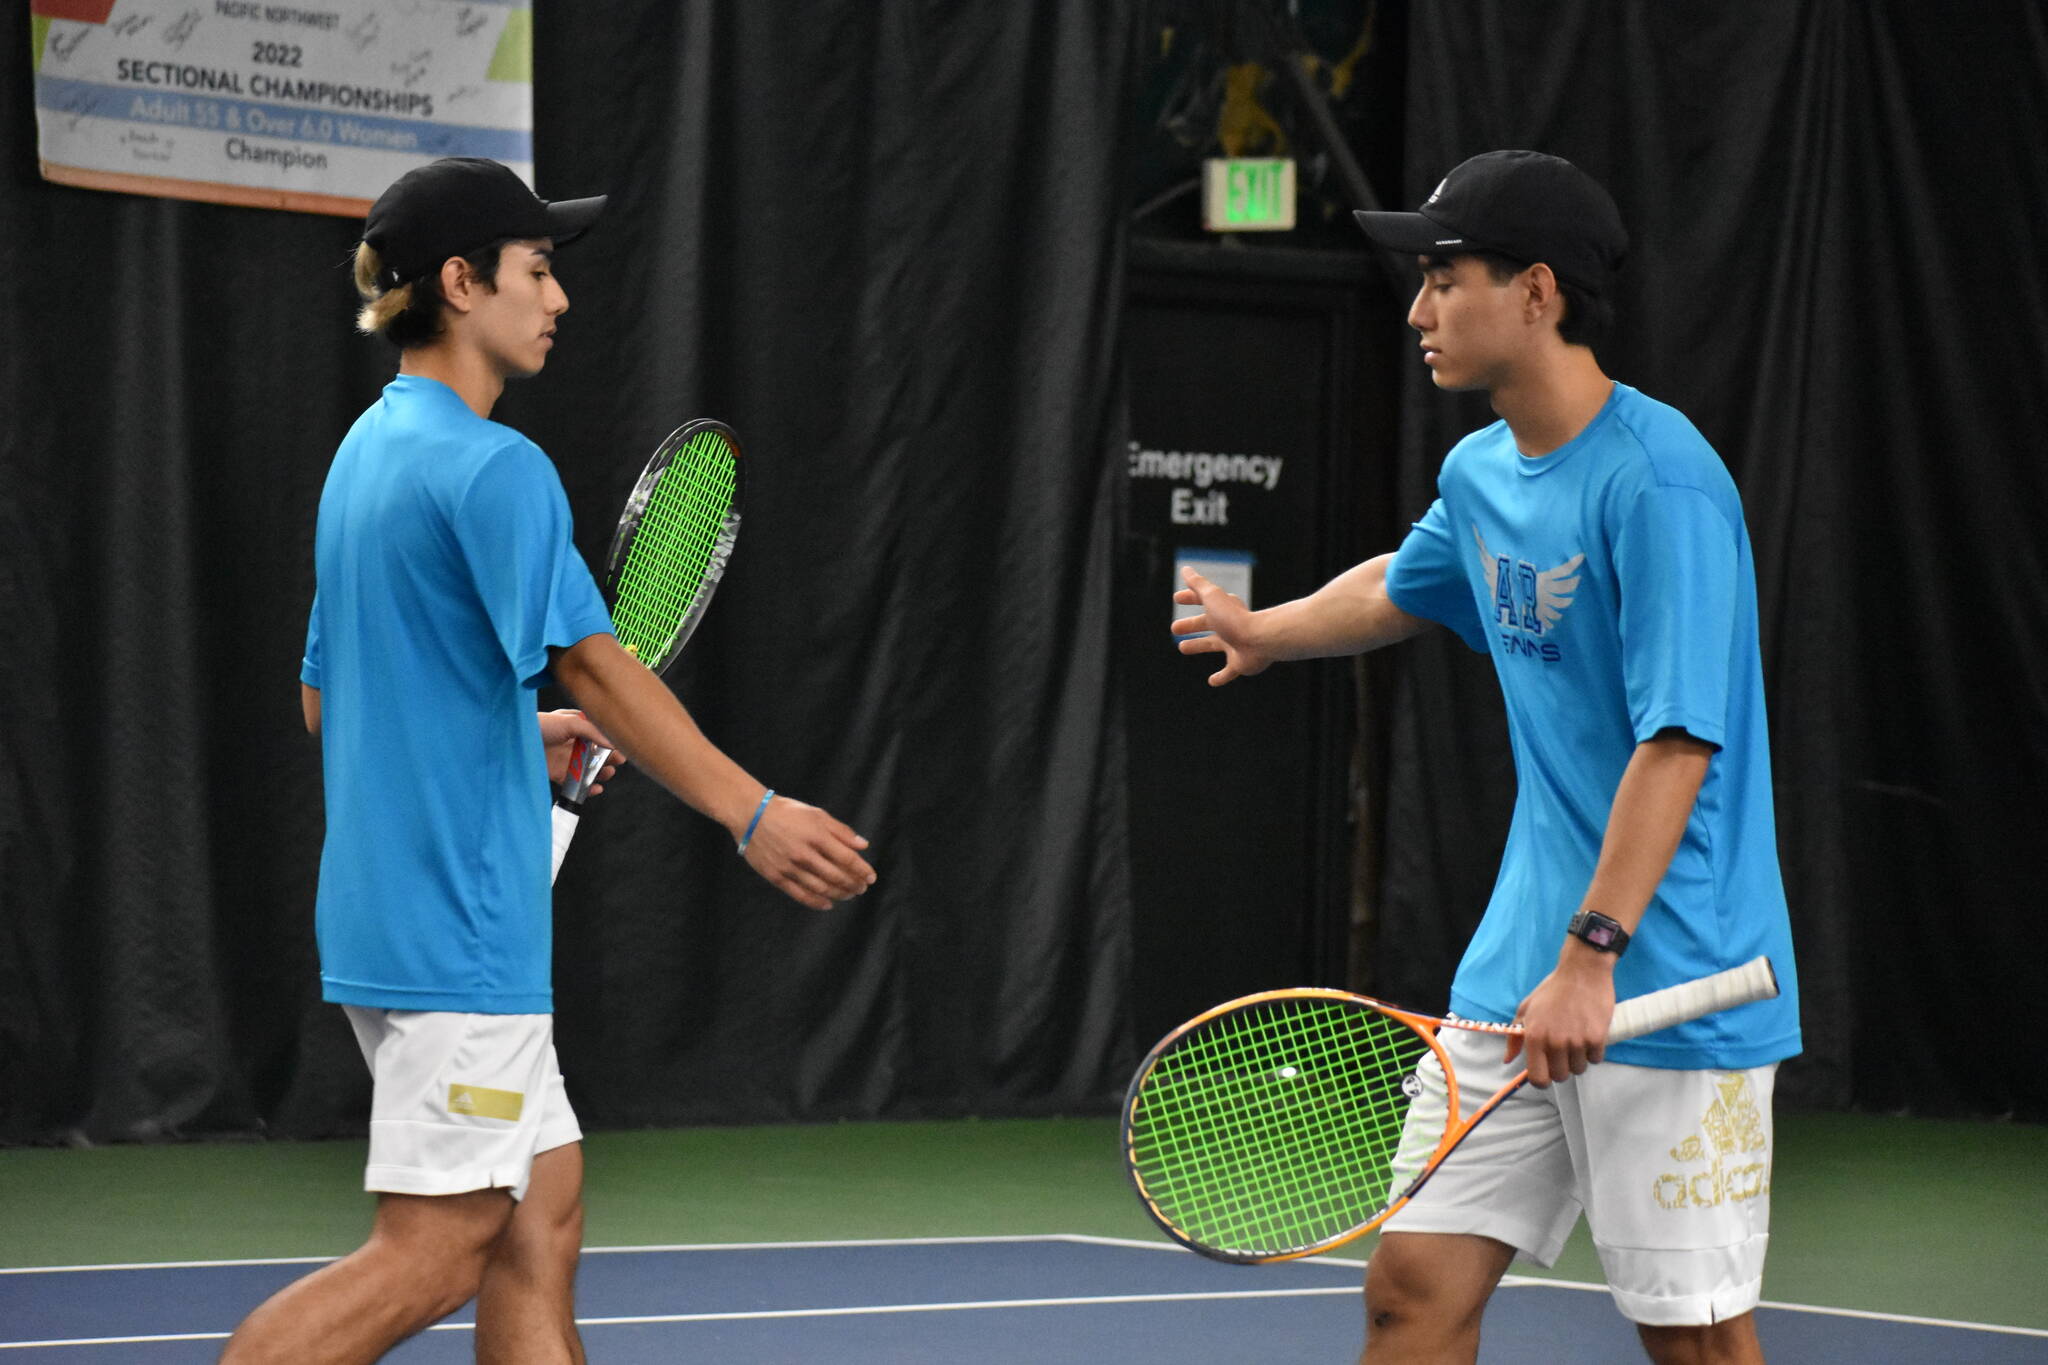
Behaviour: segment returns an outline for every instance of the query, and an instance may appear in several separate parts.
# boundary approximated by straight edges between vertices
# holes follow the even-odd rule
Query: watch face
[[[1629,937],[1617,922],[1607,917],[1590,912],[1584,912],[1573,917],[1568,932],[1600,951],[1620,953]]]

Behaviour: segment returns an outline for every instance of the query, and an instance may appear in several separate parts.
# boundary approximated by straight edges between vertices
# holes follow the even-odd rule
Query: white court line
[[[584,1248],[584,1255],[609,1255],[648,1252],[687,1252],[1069,1242],[1196,1254],[1170,1241],[1132,1239],[1080,1234],[1027,1234],[1015,1235],[855,1239],[782,1242],[698,1243]],[[1347,1287],[1155,1296],[1108,1297],[1068,1300],[1026,1300],[828,1309],[779,1310],[745,1313],[582,1320],[593,1325],[731,1320],[764,1317],[927,1311],[961,1308],[1167,1301],[1182,1299],[1284,1296],[1359,1292]],[[2048,1339],[2048,1329],[1764,1300],[1759,1306],[1777,1310]],[[291,1257],[203,1261],[132,1263],[45,1267],[0,1268],[0,1275],[155,1269],[173,1269],[326,1263],[334,1257]],[[75,1344],[123,1344],[162,1341],[225,1339],[226,1333],[27,1343],[0,1342],[0,1350]],[[1604,1284],[1507,1274],[1500,1282],[1505,1286],[1607,1292]],[[1366,1262],[1325,1256],[1313,1258],[1310,1263],[1362,1268]],[[469,1324],[442,1324],[428,1330],[472,1330]]]
[[[117,1344],[149,1344],[185,1341],[225,1340],[232,1334],[225,1332],[212,1333],[176,1334],[159,1335],[15,1342],[0,1342],[0,1351],[20,1349],[41,1349],[76,1346],[97,1346]]]
[[[632,1245],[582,1248],[582,1255],[627,1254],[646,1252],[711,1252],[745,1250],[824,1249],[896,1246],[987,1244],[1071,1241],[1175,1251],[1186,1250],[1169,1242],[1111,1238],[1056,1233],[1041,1234],[853,1239],[765,1242],[730,1242]],[[340,1258],[333,1256],[291,1257],[83,1264],[30,1267],[0,1267],[0,1275],[19,1275],[134,1270],[227,1268],[232,1267],[301,1264],[324,1264]],[[1362,1262],[1325,1262],[1356,1265]]]
[[[626,1325],[864,1315],[972,1310],[1225,1300],[1236,1300],[1354,1294],[1359,1291],[1347,1286],[1265,1290],[1215,1291],[1134,1295],[1109,1295],[1060,1298],[1023,1299],[809,1309],[771,1310],[600,1318],[579,1320],[582,1325]]]
[[[1758,1306],[1784,1311],[2036,1337],[2048,1338],[2048,1330],[1981,1322],[1762,1300]],[[1528,1287],[1575,1290],[1608,1293],[1606,1284],[1510,1274],[1502,1276],[1502,1287]],[[1185,1248],[1169,1241],[1154,1241],[1075,1234],[1053,1234],[1043,1240],[1060,1240],[1156,1250],[1187,1252]],[[1321,1255],[1299,1263],[1365,1268],[1367,1262]]]
[[[2006,1334],[2048,1339],[2048,1330],[1974,1321],[1949,1319],[1766,1300],[1760,1300],[1758,1307],[1791,1312]],[[1500,1283],[1508,1287],[1532,1287],[1589,1291],[1608,1293],[1607,1286],[1601,1283],[1560,1280],[1540,1277],[1506,1275]]]
[[[28,1267],[0,1267],[0,1276],[11,1275],[62,1274],[110,1271],[222,1268],[248,1266],[328,1263],[339,1258],[328,1256],[225,1260],[175,1261],[132,1263],[106,1263]]]
[[[1358,1293],[1349,1286],[1308,1288],[974,1301],[889,1305],[861,1305],[840,1307],[579,1318],[577,1326],[646,1325],[900,1314],[979,1310],[1299,1297]],[[1,1350],[228,1339],[229,1332],[11,1342],[0,1342]],[[427,1331],[474,1331],[473,1323],[438,1323]]]
[[[855,1239],[770,1242],[735,1242],[637,1245],[582,1248],[582,1255],[625,1254],[645,1252],[681,1252],[795,1249],[828,1249],[887,1246],[938,1245],[1064,1241],[1092,1241],[1133,1246],[1156,1246],[1168,1250],[1181,1250],[1171,1244],[1088,1237],[1070,1234],[1008,1235]],[[340,1258],[335,1256],[288,1257],[88,1264],[31,1267],[0,1267],[0,1275],[15,1275],[163,1269],[195,1269],[298,1264],[324,1264]]]

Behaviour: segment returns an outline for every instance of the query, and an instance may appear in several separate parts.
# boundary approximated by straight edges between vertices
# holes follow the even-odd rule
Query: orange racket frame
[[[1477,1126],[1528,1080],[1525,1068],[1465,1117],[1461,1113],[1456,1070],[1438,1036],[1445,1027],[1507,1039],[1523,1034],[1519,1025],[1444,1018],[1423,1014],[1355,993],[1325,988],[1306,987],[1255,993],[1212,1007],[1173,1030],[1150,1051],[1133,1076],[1122,1111],[1120,1137],[1126,1172],[1149,1214],[1174,1240],[1214,1259],[1250,1264],[1290,1260],[1328,1252],[1375,1229],[1406,1205]],[[1141,1110],[1148,1097],[1145,1084],[1159,1061],[1191,1032],[1227,1014],[1266,1004],[1294,1000],[1325,1000],[1364,1008],[1406,1026],[1425,1043],[1445,1079],[1446,1127],[1420,1172],[1372,1217],[1337,1234],[1283,1250],[1247,1252],[1209,1246],[1175,1224],[1148,1186],[1136,1146]],[[1778,985],[1768,959],[1760,957],[1738,967],[1618,1003],[1607,1041],[1622,1041],[1725,1009],[1777,996]]]

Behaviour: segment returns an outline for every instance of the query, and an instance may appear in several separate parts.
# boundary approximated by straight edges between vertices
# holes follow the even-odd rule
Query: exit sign
[[[1204,228],[1214,232],[1290,230],[1295,226],[1296,173],[1293,159],[1211,159],[1205,160],[1203,180]]]

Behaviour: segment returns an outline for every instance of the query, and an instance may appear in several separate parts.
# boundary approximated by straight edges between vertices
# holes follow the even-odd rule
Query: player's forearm
[[[1349,655],[1364,652],[1411,637],[1431,624],[1393,605],[1385,586],[1386,571],[1394,556],[1385,554],[1348,569],[1311,595],[1252,614],[1259,649],[1274,660],[1292,660]]]
[[[690,714],[655,674],[623,651],[609,634],[590,637],[555,658],[554,677],[629,759],[686,804],[724,826],[737,838],[750,818],[765,788],[701,733]]]
[[[1667,872],[1693,810],[1714,750],[1711,746],[1679,731],[1667,731],[1637,746],[1617,788],[1596,869],[1582,903],[1582,909],[1605,915],[1633,934]]]
[[[321,695],[319,690],[301,682],[302,714],[307,732],[315,737],[319,736],[321,727]]]

